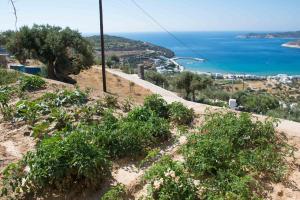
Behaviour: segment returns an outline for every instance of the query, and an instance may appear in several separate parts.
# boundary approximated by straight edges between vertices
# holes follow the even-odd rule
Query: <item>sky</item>
[[[170,31],[291,31],[300,30],[300,0],[134,0],[141,6],[164,27]],[[99,13],[98,0],[15,0],[18,16],[18,26],[37,24],[45,24],[56,25],[64,27],[68,26],[83,33],[99,33]],[[104,6],[104,24],[106,33],[123,32],[162,32],[163,30],[133,4],[132,0],[103,0]],[[0,31],[14,29],[14,19],[13,10],[8,0],[0,0],[0,12],[1,16]]]

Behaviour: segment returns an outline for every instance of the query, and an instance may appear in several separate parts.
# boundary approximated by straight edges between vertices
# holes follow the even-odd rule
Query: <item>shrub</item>
[[[37,76],[23,76],[20,80],[20,89],[23,91],[33,91],[41,89],[45,87],[46,83],[41,77]]]
[[[278,99],[269,94],[265,93],[259,93],[243,92],[239,92],[234,95],[234,96],[237,100],[238,104],[242,105],[244,107],[244,111],[248,112],[252,112],[260,114],[265,114],[270,110],[275,109],[280,107]]]
[[[131,98],[127,98],[123,101],[122,105],[122,109],[124,112],[128,112],[132,110],[133,104],[132,105],[133,99]]]
[[[13,93],[13,89],[9,87],[0,87],[0,111],[3,116],[3,119],[6,121],[12,120],[14,116],[14,108],[8,104]]]
[[[5,185],[4,190],[8,191],[21,192],[27,194],[33,194],[38,195],[55,190],[65,192],[74,187],[74,184],[81,184],[82,187],[94,188],[110,175],[110,163],[107,159],[107,155],[106,151],[93,145],[93,144],[88,136],[77,132],[70,132],[67,137],[56,136],[46,139],[44,139],[35,152],[28,153],[18,164],[7,167],[3,174],[4,174],[4,181]],[[26,168],[31,169],[26,171]]]
[[[113,187],[102,196],[100,200],[123,200],[127,199],[126,196],[127,194],[125,186],[121,184],[119,184]]]
[[[4,69],[0,69],[0,85],[5,85],[9,84],[16,83],[19,78],[22,75],[19,72],[11,70]]]
[[[161,161],[153,166],[150,170],[146,172],[144,179],[146,180],[149,185],[149,195],[148,193],[149,199],[177,200],[194,200],[199,199],[197,195],[196,181],[195,180],[196,186],[193,180],[189,177],[188,173],[184,169],[184,168],[180,163],[173,161],[168,157],[164,157]]]
[[[81,105],[87,103],[88,99],[88,93],[86,92],[84,92],[78,89],[74,90],[67,90],[57,91],[57,93],[46,93],[40,100],[44,102],[50,106],[53,107],[65,106],[66,107],[76,105]]]
[[[30,125],[34,125],[37,120],[39,118],[42,111],[42,107],[36,102],[32,101],[22,100],[23,101],[19,101],[16,105],[16,117],[21,120],[27,121]]]
[[[154,112],[159,116],[164,118],[168,118],[168,108],[167,103],[160,95],[154,94],[155,95],[151,95],[145,98],[144,102],[144,106]]]
[[[254,199],[257,197],[262,197],[261,188],[263,188],[262,180],[276,182],[282,179],[285,171],[284,156],[288,154],[290,149],[284,140],[275,134],[274,121],[258,122],[252,122],[250,115],[245,113],[239,115],[232,113],[223,114],[218,113],[209,115],[199,134],[194,134],[189,137],[184,153],[188,169],[192,172],[197,179],[201,180],[201,184],[205,189],[202,193],[205,199]]]
[[[174,102],[169,105],[169,114],[171,121],[172,121],[179,125],[190,125],[193,121],[195,116],[194,111],[193,109],[190,109],[184,106],[182,103],[178,102]]]
[[[156,85],[161,86],[168,87],[168,82],[164,75],[160,74],[160,73],[153,71],[146,71],[145,75],[145,79],[150,82]]]
[[[111,113],[107,113],[105,117],[102,118],[101,123],[91,128],[89,132],[96,137],[97,145],[103,148],[108,149],[110,155],[114,158],[119,158],[131,156],[135,157],[137,156],[144,155],[147,151],[149,149],[156,146],[163,141],[169,138],[170,134],[168,122],[164,119],[157,117],[152,111],[147,111],[143,108],[136,108],[127,115],[129,116],[118,121]],[[139,118],[140,114],[145,112],[148,114]]]
[[[118,108],[118,98],[114,96],[110,95],[105,95],[104,99],[104,103],[106,107],[111,108]]]

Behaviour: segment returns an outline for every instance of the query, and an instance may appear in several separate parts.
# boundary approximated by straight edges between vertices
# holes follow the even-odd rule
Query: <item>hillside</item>
[[[155,55],[160,56],[164,56],[169,58],[174,57],[174,52],[166,48],[155,45],[150,43],[139,41],[137,41],[121,37],[106,35],[105,36],[105,45],[106,51],[115,51],[113,52],[125,51],[129,52],[130,51],[137,51],[141,52],[148,51],[155,51]],[[86,37],[86,39],[90,41],[98,52],[101,50],[100,45],[100,37],[96,35],[94,36]]]
[[[186,101],[170,92],[143,81],[132,75],[128,75],[115,70],[108,70],[108,76],[110,95],[102,93],[100,82],[96,82],[101,76],[101,69],[96,66],[75,76],[80,90],[70,85],[47,79],[41,86],[39,78],[33,77],[16,82],[12,80],[13,84],[4,86],[0,91],[0,97],[7,102],[0,116],[0,129],[2,133],[0,137],[0,169],[10,166],[0,176],[0,188],[5,196],[1,199],[37,199],[103,199],[162,199],[166,195],[175,200],[188,199],[225,199],[228,193],[234,195],[235,199],[251,199],[251,196],[257,196],[263,199],[298,199],[299,195],[299,137],[286,132],[286,139],[281,135],[276,133],[272,121],[260,122],[252,122],[250,116],[246,114],[240,116],[234,113],[214,110],[205,112],[202,105]],[[295,147],[295,158],[288,154],[288,144]],[[164,98],[157,96],[145,97],[153,92],[161,93]],[[254,183],[260,190],[252,189]],[[91,88],[91,92],[86,92],[85,88]],[[18,94],[18,89],[22,89],[22,94]],[[204,163],[201,169],[199,163]],[[14,112],[5,112],[10,109]]]
[[[243,38],[247,39],[254,38],[265,38],[269,39],[276,38],[296,38],[296,39],[300,38],[300,31],[294,31],[292,32],[283,32],[267,33],[250,33],[242,35],[239,35],[238,38]]]

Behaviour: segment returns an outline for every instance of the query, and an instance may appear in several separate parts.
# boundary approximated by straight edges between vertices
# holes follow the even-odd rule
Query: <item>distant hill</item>
[[[243,38],[247,39],[252,38],[270,38],[268,39],[277,38],[281,38],[296,39],[300,38],[300,31],[295,31],[293,32],[284,32],[268,33],[250,33],[242,35],[239,35],[238,38]]]
[[[162,47],[149,43],[146,42],[133,40],[121,37],[112,36],[108,35],[105,35],[105,50],[108,51],[123,52],[127,52],[140,51],[138,52],[147,51],[153,51],[155,55],[160,56],[164,56],[170,58],[175,56],[174,52],[166,48]],[[100,45],[100,37],[97,35],[93,36],[87,37],[85,38],[90,41],[94,46],[96,50],[100,51],[101,50]]]

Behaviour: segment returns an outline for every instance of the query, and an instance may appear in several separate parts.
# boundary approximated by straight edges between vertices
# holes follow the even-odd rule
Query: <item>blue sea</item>
[[[206,59],[206,62],[197,62],[190,60],[179,60],[178,62],[183,65],[186,69],[193,71],[220,73],[248,74],[261,75],[274,75],[279,74],[300,75],[300,49],[286,48],[281,46],[282,44],[292,40],[293,39],[240,39],[236,36],[246,33],[238,32],[178,32],[173,33],[183,44],[179,42],[167,33],[125,33],[113,34],[115,35],[148,42],[168,48],[174,51],[177,57],[194,57]]]

